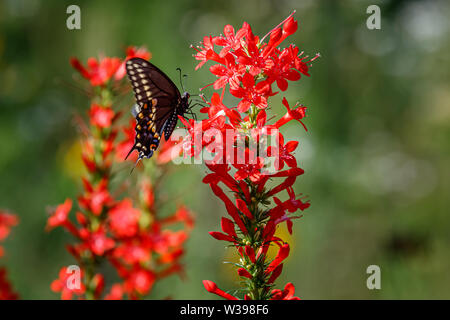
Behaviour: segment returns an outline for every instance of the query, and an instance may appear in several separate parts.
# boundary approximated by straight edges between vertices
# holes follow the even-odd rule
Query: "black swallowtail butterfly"
[[[178,115],[184,116],[189,108],[189,93],[185,92],[181,95],[178,89],[168,76],[151,63],[141,58],[130,58],[126,63],[126,70],[134,91],[137,104],[133,107],[132,114],[136,117],[135,141],[133,146],[126,158],[135,150],[139,151],[138,161],[144,157],[150,158],[159,145],[161,137],[164,133],[165,141],[169,139],[176,125],[178,119]]]

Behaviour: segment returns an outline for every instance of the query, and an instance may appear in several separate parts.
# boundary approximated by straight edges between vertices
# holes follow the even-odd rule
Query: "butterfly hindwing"
[[[156,128],[156,124],[153,119],[154,119],[156,114],[154,111],[156,109],[151,106],[155,104],[150,101],[151,105],[145,103],[142,107],[136,104],[133,109],[132,113],[135,114],[136,119],[136,123],[135,132],[136,132],[134,145],[127,156],[135,149],[139,151],[139,158],[146,157],[151,157],[154,151],[158,147],[160,139],[160,132],[158,132]]]

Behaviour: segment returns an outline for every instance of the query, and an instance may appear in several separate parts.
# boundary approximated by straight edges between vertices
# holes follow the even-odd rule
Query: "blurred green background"
[[[205,67],[194,73],[195,62],[189,45],[198,43],[204,35],[221,33],[226,23],[239,28],[244,20],[251,24],[255,33],[262,36],[281,21],[295,8],[300,30],[289,39],[310,55],[320,52],[322,56],[311,69],[312,76],[290,85],[286,97],[292,102],[298,100],[308,107],[307,133],[297,124],[285,128],[287,138],[298,138],[301,144],[295,155],[306,174],[297,181],[296,191],[309,195],[312,204],[302,219],[295,221],[293,238],[280,229],[291,245],[291,253],[277,287],[291,280],[295,285],[299,296],[305,299],[407,299],[450,298],[450,199],[450,125],[450,46],[449,27],[450,3],[446,1],[302,1],[298,0],[160,1],[83,1],[3,0],[0,4],[0,205],[18,214],[21,221],[4,244],[6,255],[0,262],[8,267],[10,278],[23,299],[60,298],[48,288],[62,266],[75,262],[64,247],[72,238],[62,230],[44,231],[48,207],[61,203],[67,197],[75,198],[81,187],[78,169],[77,130],[72,116],[87,111],[88,99],[62,83],[74,81],[69,59],[73,55],[83,60],[100,54],[123,57],[123,49],[129,45],[145,45],[153,54],[152,61],[177,80],[176,66],[189,74],[188,85],[191,93],[211,82],[212,76]],[[210,299],[215,297],[204,290],[201,279],[215,280],[223,289],[237,288],[238,284],[231,266],[221,264],[225,257],[230,257],[222,242],[212,239],[206,231],[219,229],[220,217],[225,214],[224,207],[200,181],[206,169],[201,166],[178,166],[166,185],[170,192],[183,195],[183,200],[196,214],[196,226],[188,245],[185,261],[187,278],[183,281],[176,277],[157,283],[150,298],[162,298],[169,294],[175,299]],[[66,29],[66,7],[77,3],[81,8],[81,30]],[[381,30],[368,30],[366,8],[371,4],[380,5],[382,20]],[[381,267],[381,290],[368,290],[366,268],[374,264]],[[272,101],[274,113],[282,114],[281,98],[279,94]]]

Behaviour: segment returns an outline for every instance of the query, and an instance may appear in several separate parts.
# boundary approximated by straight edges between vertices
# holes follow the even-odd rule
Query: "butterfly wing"
[[[174,83],[158,68],[146,60],[139,58],[130,58],[126,64],[126,70],[134,91],[137,104],[133,109],[133,114],[136,118],[136,135],[134,145],[129,154],[135,149],[139,151],[139,159],[145,157],[150,158],[158,146],[164,129],[176,113],[177,106],[180,102],[181,98],[179,91]],[[169,137],[165,134],[166,139]]]

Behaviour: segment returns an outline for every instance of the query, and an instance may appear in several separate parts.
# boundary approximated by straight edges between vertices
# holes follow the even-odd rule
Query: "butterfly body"
[[[184,116],[189,108],[189,93],[186,92],[181,95],[175,84],[160,70],[155,66],[146,60],[139,58],[130,58],[126,64],[126,70],[135,94],[136,102],[132,112],[136,119],[136,126],[135,130],[136,134],[134,144],[127,157],[136,149],[139,153],[138,160],[144,158],[150,158],[159,145],[163,134],[166,141],[168,140],[174,130],[178,120],[178,116]]]

